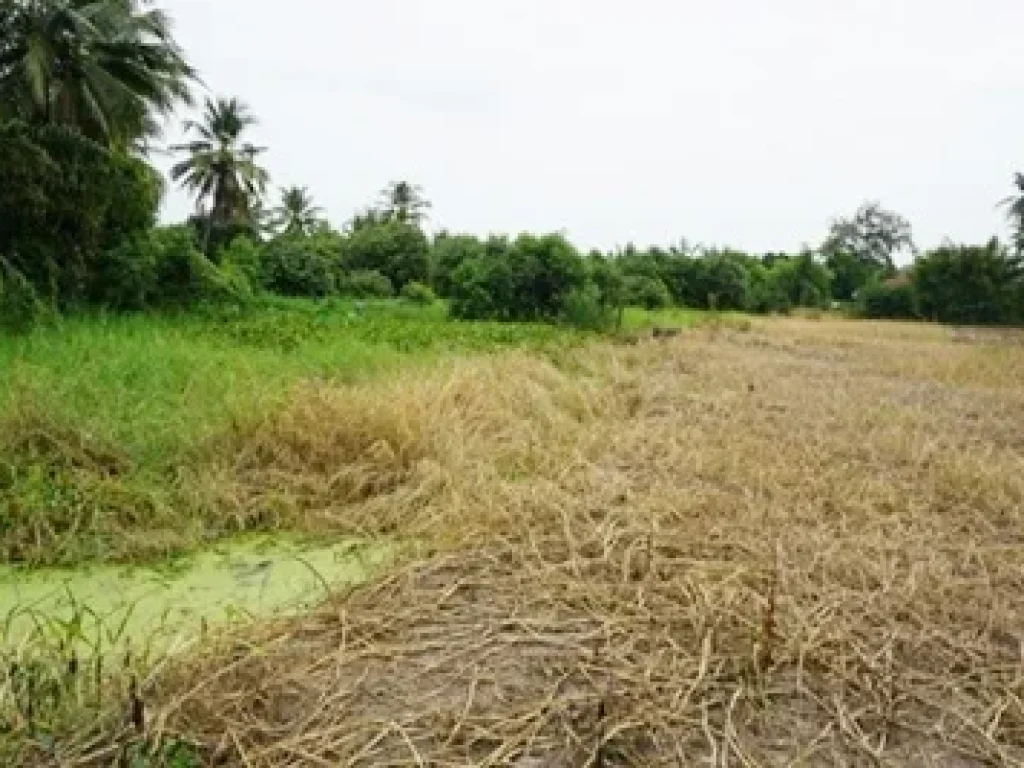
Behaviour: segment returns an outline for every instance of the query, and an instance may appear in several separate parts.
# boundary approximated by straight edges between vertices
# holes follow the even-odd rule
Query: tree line
[[[335,229],[306,187],[287,187],[270,202],[270,174],[260,161],[265,149],[248,138],[258,120],[240,98],[205,98],[199,119],[184,122],[185,141],[168,148],[177,158],[166,180],[147,159],[166,122],[179,108],[195,106],[201,79],[174,38],[171,18],[147,0],[7,0],[0,8],[0,316],[9,327],[27,327],[41,315],[98,305],[126,311],[199,302],[245,302],[264,292],[295,296],[403,297],[424,303],[444,296],[454,317],[517,320],[560,320],[590,327],[613,326],[625,306],[671,306],[783,313],[797,307],[844,308],[868,317],[918,318],[959,323],[1024,323],[1024,174],[1015,175],[1015,193],[1002,202],[1010,225],[1010,242],[991,241],[981,245],[946,244],[922,254],[915,248],[910,222],[872,201],[832,223],[819,246],[794,253],[755,253],[681,242],[663,247],[629,245],[610,253],[580,251],[560,233],[479,236],[444,232],[428,237],[423,225],[431,207],[420,187],[405,181],[392,182],[373,203]],[[176,226],[157,226],[157,213],[168,184],[178,184],[195,198],[195,214]]]

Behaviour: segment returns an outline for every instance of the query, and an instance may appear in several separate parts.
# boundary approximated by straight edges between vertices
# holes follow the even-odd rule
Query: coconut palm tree
[[[197,76],[173,38],[169,16],[145,0],[8,0],[0,14],[0,117],[17,118],[36,124],[62,124],[72,126],[88,137],[109,144],[126,146],[159,130],[158,117],[168,115],[178,103],[191,103],[190,86]]]
[[[307,187],[292,186],[281,190],[281,203],[275,210],[275,222],[278,228],[286,234],[307,234],[314,230],[322,220],[323,209],[315,205]]]
[[[399,221],[417,224],[427,217],[427,212],[431,207],[431,203],[423,196],[423,187],[404,181],[393,182],[380,193],[381,200],[380,207],[386,218],[392,218]]]
[[[1014,245],[1018,255],[1024,257],[1024,173],[1016,173],[1014,177],[1014,184],[1017,189],[1017,193],[1005,198],[998,204],[1006,209],[1008,219],[1013,231]]]
[[[243,133],[258,122],[245,103],[236,98],[206,99],[204,115],[201,121],[185,121],[185,133],[195,133],[197,138],[189,142],[171,147],[172,151],[187,153],[187,157],[171,168],[171,180],[181,183],[196,198],[200,216],[205,218],[204,249],[209,253],[212,229],[223,230],[250,220],[252,201],[262,195],[269,180],[269,175],[254,159],[266,149],[241,140]]]

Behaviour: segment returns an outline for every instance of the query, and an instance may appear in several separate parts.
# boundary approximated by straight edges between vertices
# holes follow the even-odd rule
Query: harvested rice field
[[[1007,766],[1024,764],[1024,333],[821,319],[764,319],[699,327],[668,337],[583,345],[552,356],[519,350],[457,359],[411,374],[347,384],[307,381],[274,417],[230,439],[196,482],[243,517],[272,512],[304,532],[389,539],[404,552],[391,568],[308,612],[212,638],[197,652],[173,660],[112,696],[112,715],[86,722],[55,745],[25,740],[18,757],[25,764],[97,765],[362,766]]]

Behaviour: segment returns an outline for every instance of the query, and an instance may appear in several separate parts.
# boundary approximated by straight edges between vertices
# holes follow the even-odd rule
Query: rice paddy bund
[[[553,355],[520,348],[481,357],[456,356],[413,372],[347,383],[305,377],[259,424],[226,435],[191,478],[214,507],[246,520],[272,515],[283,529],[402,542],[402,556],[378,575],[310,610],[210,637],[201,652],[178,657],[138,682],[112,692],[101,717],[80,718],[46,741],[22,727],[16,760],[25,765],[106,765],[131,758],[145,765],[591,765],[878,765],[1009,766],[1024,763],[1024,336],[1016,332],[962,331],[927,325],[800,319],[710,323],[667,338],[575,344]]]

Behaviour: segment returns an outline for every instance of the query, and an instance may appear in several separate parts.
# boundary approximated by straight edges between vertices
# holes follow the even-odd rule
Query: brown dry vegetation
[[[147,738],[185,737],[209,760],[234,765],[1017,765],[1024,759],[1024,346],[1015,334],[955,336],[941,327],[772,319],[748,330],[708,329],[634,346],[594,346],[553,363],[521,353],[455,363],[428,376],[349,388],[310,384],[297,391],[290,409],[270,422],[235,435],[218,450],[226,459],[203,480],[205,503],[227,504],[240,516],[271,515],[309,527],[389,535],[418,542],[416,561],[303,617],[264,628],[162,674],[147,692]],[[133,733],[82,734],[70,762],[107,764]]]

